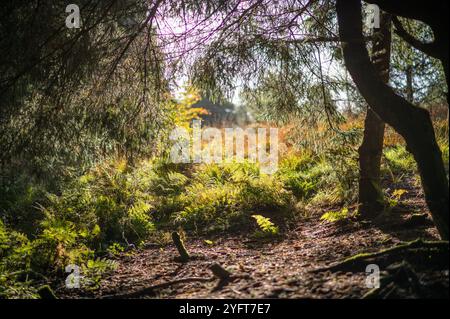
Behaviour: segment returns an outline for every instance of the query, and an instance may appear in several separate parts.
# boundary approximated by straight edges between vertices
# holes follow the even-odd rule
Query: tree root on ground
[[[368,264],[376,264],[381,268],[385,268],[392,264],[406,260],[418,266],[435,269],[448,269],[449,265],[449,241],[423,241],[421,238],[413,241],[376,252],[372,253],[362,253],[348,258],[343,261],[333,265],[313,270],[314,273],[329,271],[335,272],[340,271],[361,272],[365,272],[365,269]]]
[[[364,295],[363,298],[368,299],[380,298],[384,299],[389,298],[441,298],[449,295],[448,275],[449,263],[449,241],[424,241],[419,239],[414,241],[408,242],[397,246],[372,253],[365,253],[356,255],[336,264],[327,267],[316,269],[311,272],[315,273],[328,271],[335,272],[366,272],[366,267],[370,264],[376,264],[380,269],[379,285]]]
[[[183,278],[162,283],[146,287],[137,291],[132,292],[124,294],[110,295],[104,296],[101,298],[108,299],[118,299],[137,298],[148,295],[154,295],[155,291],[169,287],[177,284],[195,282],[209,282],[214,280],[214,276],[206,278],[202,277],[191,277]]]
[[[380,279],[379,287],[372,289],[363,296],[363,299],[388,299],[411,298],[449,298],[448,271],[428,271],[417,273],[413,266],[407,262],[403,261],[403,262],[391,265],[387,269],[386,274],[382,275]]]

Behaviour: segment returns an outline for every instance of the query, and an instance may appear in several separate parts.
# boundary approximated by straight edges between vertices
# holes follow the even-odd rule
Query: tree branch
[[[405,139],[408,149],[413,155],[418,165],[426,200],[434,221],[442,238],[448,240],[449,232],[448,221],[449,216],[448,209],[448,181],[439,147],[437,143],[429,112],[425,109],[416,106],[395,93],[392,88],[385,84],[377,73],[371,61],[366,47],[363,43],[361,0],[336,0],[336,6],[339,29],[339,34],[343,41],[343,52],[345,64],[357,87],[361,94],[375,113],[384,121],[395,129]],[[347,41],[359,38],[362,41]]]
[[[411,46],[416,49],[423,52],[428,55],[435,58],[440,58],[440,54],[435,45],[434,42],[429,43],[425,43],[417,39],[406,31],[398,17],[394,16],[393,19],[393,23],[395,27],[395,33],[398,35],[406,42]]]

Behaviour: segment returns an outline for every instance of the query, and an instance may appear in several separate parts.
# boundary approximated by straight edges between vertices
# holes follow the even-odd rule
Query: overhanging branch
[[[434,43],[435,42],[426,43],[421,41],[417,39],[408,32],[403,26],[401,22],[397,17],[393,17],[393,23],[395,27],[395,33],[401,37],[407,43],[414,48],[430,56],[435,58],[439,58],[439,53]]]

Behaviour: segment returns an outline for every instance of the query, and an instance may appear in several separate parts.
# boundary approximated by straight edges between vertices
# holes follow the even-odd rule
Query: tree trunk
[[[447,86],[447,102],[450,102],[449,98],[450,76],[449,72],[450,62],[450,40],[449,42],[450,32],[448,26],[448,21],[447,17],[450,5],[448,1],[444,0],[430,0],[426,2],[415,0],[399,0],[395,1],[389,0],[365,0],[365,2],[378,5],[380,9],[393,15],[399,16],[420,21],[425,23],[432,29],[434,40],[432,43],[422,43],[415,39],[411,42],[411,37],[407,40],[402,36],[403,39],[412,46],[432,57],[439,59],[443,65]]]
[[[359,155],[360,178],[359,181],[359,210],[363,218],[369,218],[384,210],[385,203],[381,185],[381,175],[380,171],[384,137],[385,124],[369,106],[367,112],[364,125],[364,132],[363,141],[358,151]],[[391,49],[391,15],[386,13],[380,13],[380,24],[379,37],[374,42],[373,46],[372,61],[376,71],[385,83],[389,82],[390,57]]]
[[[413,72],[411,64],[410,66],[409,64],[406,70],[406,97],[409,102],[413,103],[414,99],[413,86]]]
[[[380,78],[370,60],[362,33],[361,0],[337,0],[336,5],[340,37],[342,42],[345,64],[359,91],[376,114],[384,121],[395,129],[405,139],[408,149],[413,155],[417,163],[426,200],[436,226],[442,238],[448,241],[449,235],[449,187],[441,152],[436,142],[434,130],[428,111],[414,105],[398,95]]]
[[[359,203],[359,212],[363,218],[370,218],[374,216],[385,208],[385,203],[381,185],[380,170],[384,135],[385,123],[369,108],[368,108],[364,124],[364,134],[363,141],[358,150],[359,156],[359,165],[360,169],[358,197]]]

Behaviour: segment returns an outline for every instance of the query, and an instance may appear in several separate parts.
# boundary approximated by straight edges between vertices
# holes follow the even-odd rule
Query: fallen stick
[[[190,256],[186,248],[185,247],[183,242],[178,232],[172,232],[172,239],[177,249],[180,256],[179,255],[178,261],[182,262],[186,262],[190,260]]]

